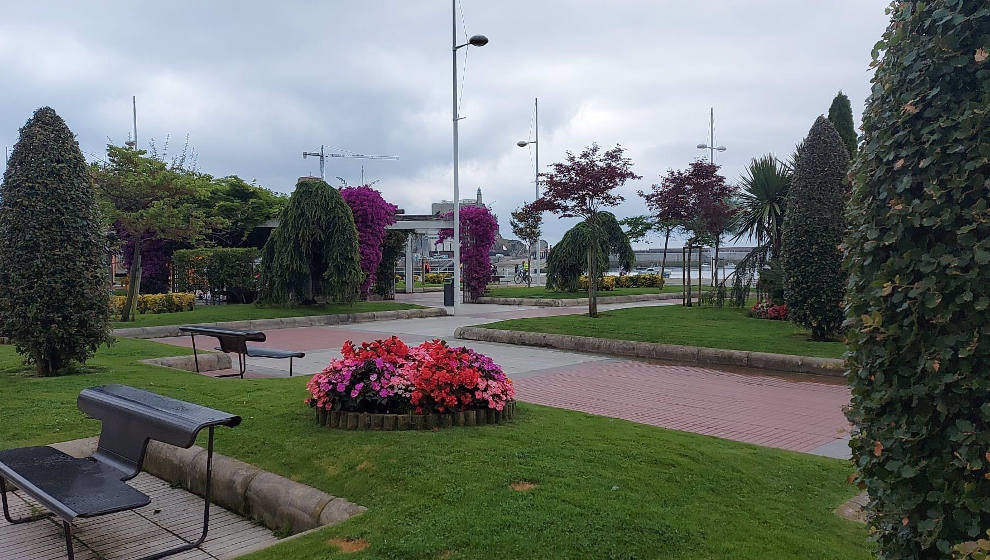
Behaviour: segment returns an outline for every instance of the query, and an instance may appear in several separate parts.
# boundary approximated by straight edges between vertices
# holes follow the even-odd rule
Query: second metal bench
[[[248,346],[247,342],[262,342],[266,341],[266,335],[260,331],[244,331],[214,327],[194,325],[179,326],[179,331],[188,333],[191,337],[196,367],[196,371],[200,372],[195,339],[196,335],[210,336],[218,339],[220,345],[215,349],[227,353],[235,353],[238,357],[238,373],[220,375],[216,377],[227,377],[238,376],[243,379],[246,369],[246,357],[256,357],[282,359],[289,358],[289,376],[293,376],[293,359],[305,357],[305,353],[299,351],[283,350],[254,346]]]

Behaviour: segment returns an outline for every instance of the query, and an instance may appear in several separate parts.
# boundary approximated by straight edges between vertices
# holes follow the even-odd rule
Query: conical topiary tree
[[[783,225],[782,254],[784,269],[784,295],[793,321],[811,330],[814,340],[824,340],[835,334],[844,318],[841,303],[844,291],[845,277],[841,269],[842,255],[840,249],[844,228],[845,177],[848,167],[848,155],[840,137],[831,122],[821,115],[814,124],[802,145],[801,154],[795,164]]]
[[[109,270],[108,255],[91,180],[85,160],[71,131],[53,109],[45,107],[37,110],[20,131],[20,137],[10,156],[0,189],[0,334],[9,338],[28,362],[34,364],[41,375],[57,374],[73,361],[85,362],[102,344],[111,342],[109,315]]]
[[[259,301],[283,305],[315,303],[318,297],[340,302],[352,302],[356,299],[363,276],[361,271],[357,232],[351,210],[338,191],[318,178],[302,177],[299,181],[279,219],[279,225],[270,236],[263,249],[260,270]]]
[[[864,142],[855,168],[846,264],[850,275],[848,309],[850,357],[848,361],[852,400],[847,415],[854,425],[850,444],[860,483],[869,491],[868,519],[882,559],[981,558],[980,554],[954,556],[952,548],[975,549],[990,527],[990,226],[990,64],[990,13],[985,2],[937,0],[930,2],[900,2],[891,8],[892,20],[875,53],[873,88],[863,116]]]
[[[855,158],[857,147],[857,135],[854,124],[850,100],[843,92],[839,91],[832,101],[828,114],[828,118],[839,134],[845,146],[850,159]]]

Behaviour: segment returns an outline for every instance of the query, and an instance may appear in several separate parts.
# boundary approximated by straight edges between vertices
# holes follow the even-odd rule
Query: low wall
[[[589,302],[587,298],[563,298],[559,299],[539,298],[514,298],[492,297],[480,297],[473,303],[486,304],[543,306],[552,307],[587,306]],[[648,301],[680,300],[683,296],[679,293],[658,293],[654,294],[647,294],[612,296],[597,296],[597,304],[607,304]]]
[[[213,371],[224,370],[232,368],[232,361],[229,354],[208,352],[198,352],[199,371]],[[154,358],[142,360],[143,363],[187,371],[197,371],[196,364],[196,358],[191,354],[189,355],[158,358]]]
[[[520,345],[545,347],[582,352],[629,357],[668,360],[706,365],[724,365],[793,373],[801,373],[831,376],[845,376],[844,360],[781,354],[686,346],[546,333],[490,329],[478,327],[460,327],[455,330],[455,338]]]
[[[374,321],[446,316],[446,311],[442,308],[422,308],[416,309],[310,316],[207,323],[196,323],[197,325],[242,330],[273,330],[288,328],[333,325]],[[118,337],[141,338],[160,338],[184,335],[179,330],[179,325],[160,326],[127,328],[114,329],[113,334]]]
[[[270,529],[294,534],[327,525],[339,523],[368,509],[343,499],[235,459],[214,452],[211,491],[211,502],[246,517],[260,522]],[[200,496],[204,495],[207,451],[198,445],[185,449],[150,440],[143,465],[144,470],[161,479],[180,486]],[[53,444],[53,447],[75,457],[87,457],[95,452],[98,438],[94,437]]]

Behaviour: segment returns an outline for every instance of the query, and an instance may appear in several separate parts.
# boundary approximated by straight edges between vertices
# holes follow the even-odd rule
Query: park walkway
[[[844,380],[804,375],[766,375],[754,370],[737,371],[628,359],[540,348],[454,339],[453,334],[456,327],[482,324],[505,319],[583,313],[584,307],[549,308],[545,307],[464,304],[460,316],[370,322],[345,325],[267,330],[267,344],[274,348],[305,351],[307,357],[295,361],[296,374],[306,375],[321,371],[331,360],[340,356],[339,347],[347,340],[358,342],[395,335],[411,345],[438,338],[469,347],[492,357],[513,378],[519,400],[766,446],[842,458],[849,457],[846,434],[849,427],[841,408],[850,401]],[[279,360],[249,358],[248,377],[286,377],[288,364]],[[441,293],[399,295],[399,301],[436,306],[440,304]],[[599,306],[602,310],[649,305],[670,305],[662,301]],[[188,337],[159,339],[159,341],[188,347]]]

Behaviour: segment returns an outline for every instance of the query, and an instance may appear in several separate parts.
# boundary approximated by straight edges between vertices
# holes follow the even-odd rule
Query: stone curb
[[[192,355],[145,359],[142,363],[193,372],[197,371],[195,357]],[[219,353],[201,352],[198,356],[200,371],[213,371],[224,370],[232,368],[232,361],[230,355]]]
[[[484,304],[513,305],[517,306],[522,305],[554,307],[588,306],[588,298],[559,299],[527,298],[481,297],[476,299],[474,303]],[[598,296],[597,300],[599,304],[608,304],[647,301],[661,301],[679,299],[683,296],[679,293],[659,293],[657,294],[646,294],[615,296]]]
[[[705,365],[724,365],[794,373],[801,373],[830,376],[845,376],[845,360],[792,355],[675,345],[545,333],[491,329],[467,326],[457,328],[454,333],[455,338],[480,341],[544,347],[590,353],[694,363]]]
[[[238,460],[214,452],[211,502],[245,517],[259,521],[273,531],[288,531],[293,534],[340,522],[363,512],[366,508]],[[204,448],[197,446],[184,449],[154,441],[149,441],[144,462],[144,470],[170,483],[179,485],[200,496],[204,494],[207,452]],[[52,444],[51,446],[75,457],[91,456],[96,450],[98,438],[93,437]]]
[[[286,328],[333,325],[363,322],[446,316],[446,310],[442,308],[424,308],[420,309],[397,310],[297,317],[206,323],[197,323],[197,325],[242,330],[274,330]],[[114,329],[113,334],[118,337],[141,338],[164,338],[184,335],[179,330],[179,325],[167,325],[163,326],[126,328]]]

